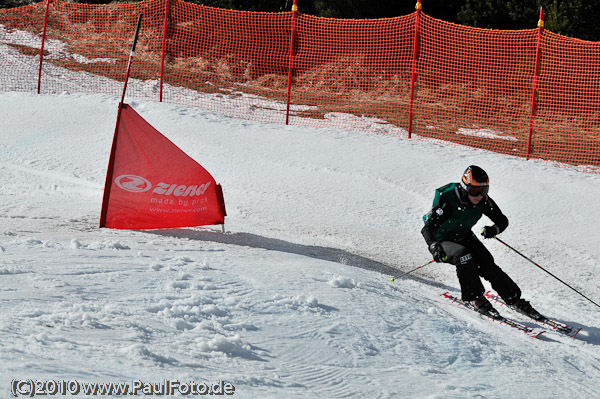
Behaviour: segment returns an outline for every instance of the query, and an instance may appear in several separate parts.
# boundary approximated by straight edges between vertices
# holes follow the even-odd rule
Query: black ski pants
[[[458,243],[450,241],[442,241],[441,244],[448,258],[447,262],[456,266],[457,275],[461,288],[462,300],[467,301],[471,301],[484,294],[485,290],[481,280],[482,277],[489,282],[494,290],[509,304],[516,302],[521,297],[521,291],[515,282],[495,263],[492,255],[476,236],[473,235],[464,242]]]

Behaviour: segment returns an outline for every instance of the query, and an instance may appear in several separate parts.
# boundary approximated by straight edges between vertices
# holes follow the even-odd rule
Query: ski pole
[[[589,301],[595,305],[599,307],[600,307],[598,304],[580,292],[566,283],[544,268],[515,249],[497,237],[495,236],[494,238],[515,252],[530,262],[556,279]]]
[[[391,277],[390,281],[393,282],[397,279],[405,276],[417,270],[434,262],[436,261],[434,260],[432,260],[411,270],[399,276],[395,277]]]

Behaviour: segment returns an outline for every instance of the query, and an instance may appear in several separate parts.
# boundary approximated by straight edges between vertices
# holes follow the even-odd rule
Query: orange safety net
[[[537,38],[537,29],[513,31],[487,30],[456,25],[422,15],[420,22],[420,38],[417,71],[417,87],[415,91],[414,133],[424,136],[520,156],[526,156]]]
[[[518,156],[556,161],[600,174],[600,43],[583,41],[554,34],[541,28],[507,31],[472,28],[435,19],[419,11],[395,18],[358,20],[320,18],[296,12],[264,13],[219,9],[173,0],[149,0],[139,3],[108,5],[75,4],[59,0],[47,0],[35,5],[0,11],[0,91],[11,90],[46,93],[78,92],[120,95],[138,14],[144,14],[127,96],[200,107],[234,117],[266,122],[341,128],[429,140],[441,140]]]
[[[167,36],[165,82],[174,87],[185,87],[209,95],[195,95],[190,98],[189,93],[178,89],[169,91],[164,97],[165,101],[195,105],[233,117],[280,123],[284,121],[281,110],[284,103],[287,84],[291,22],[291,13],[267,13],[234,11],[201,6],[180,1],[171,1]],[[269,112],[278,106],[280,112]]]
[[[326,19],[300,14],[297,20],[294,54],[292,94],[292,103],[302,105],[293,114],[292,123],[311,125],[316,120],[321,120],[330,126],[352,123],[359,129],[391,134],[404,134],[403,130],[393,128],[407,126],[410,71],[413,50],[414,16],[409,16],[387,19],[363,20]]]
[[[11,9],[0,9],[0,90],[4,91],[11,90],[34,92],[37,88],[38,83],[39,57],[41,46],[41,35],[44,23],[45,9],[44,4],[38,3],[30,6]]]
[[[575,165],[583,165],[583,169],[599,173],[600,155],[600,43],[573,39],[545,31],[541,43],[542,47],[538,85],[537,108],[533,126],[533,138],[532,153],[534,157],[549,160],[553,160]]]

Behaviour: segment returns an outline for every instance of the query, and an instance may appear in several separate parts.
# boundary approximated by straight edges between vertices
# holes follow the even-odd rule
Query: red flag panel
[[[146,229],[184,227],[204,225],[224,224],[225,211],[221,188],[207,171],[146,121],[127,104],[123,104],[115,135],[107,176],[100,226],[121,229]]]

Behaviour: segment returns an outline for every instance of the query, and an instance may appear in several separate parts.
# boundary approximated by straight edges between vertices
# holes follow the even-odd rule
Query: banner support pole
[[[109,160],[106,177],[99,226],[101,228],[105,226],[106,222],[108,202],[110,195],[110,191],[112,183],[113,169],[114,162],[118,131],[125,94],[133,60],[135,53],[135,49],[141,25],[143,14],[140,14],[138,18],[136,30],[129,58],[122,95],[118,107],[117,118]]]
[[[135,54],[135,50],[138,38],[142,20],[143,14],[140,14],[138,18],[135,34],[128,62],[125,79],[122,95],[119,105],[120,107],[123,103],[128,83],[129,75],[130,77],[131,68]]]

